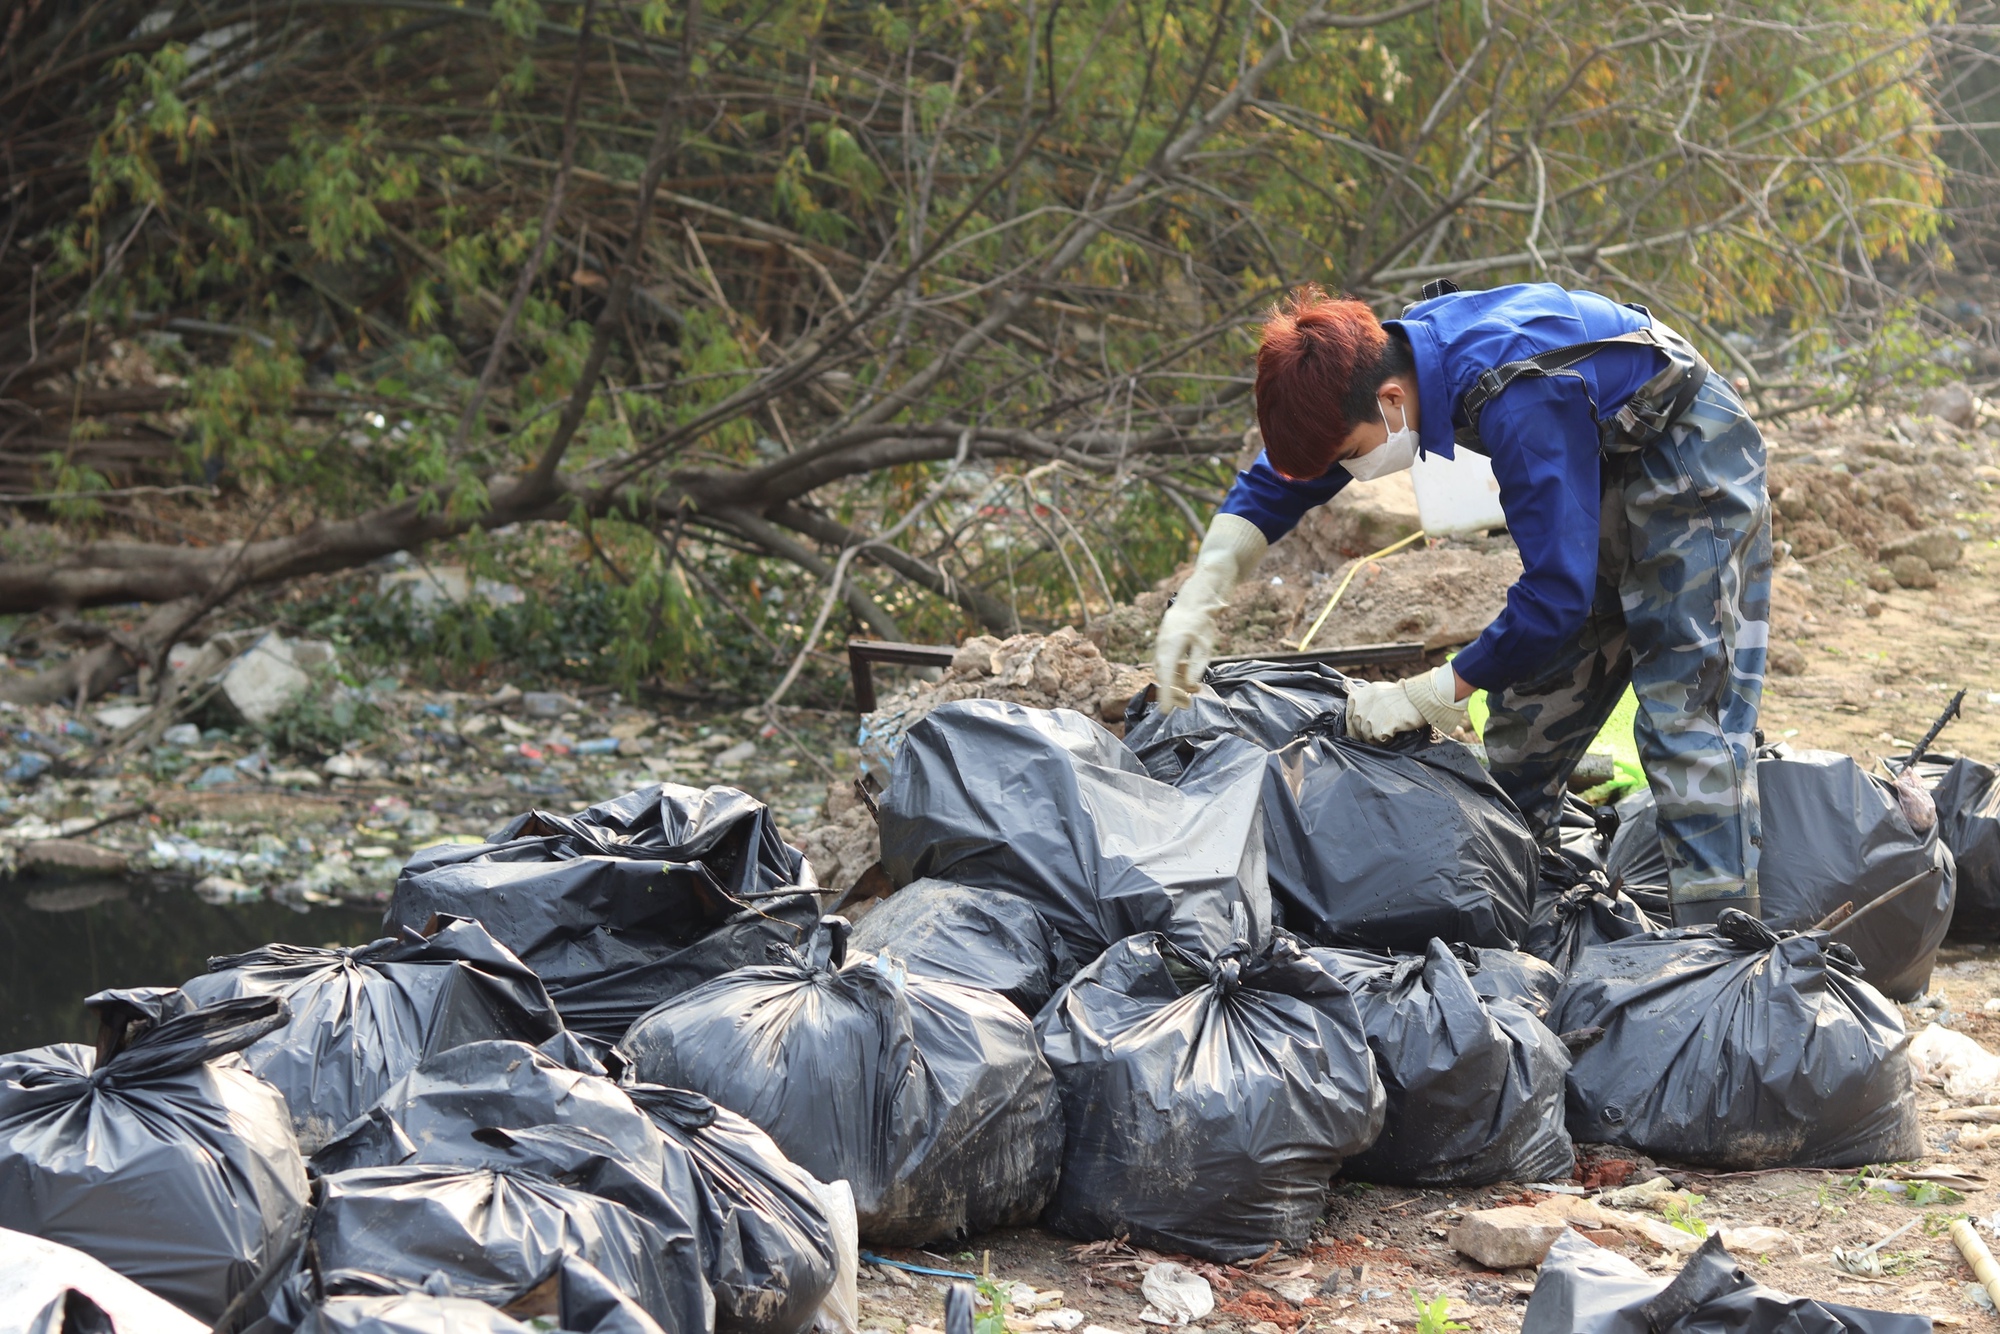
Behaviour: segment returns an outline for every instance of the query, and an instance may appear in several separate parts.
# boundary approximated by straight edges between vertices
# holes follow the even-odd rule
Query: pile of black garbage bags
[[[1901,1020],[1871,979],[1921,986],[1956,883],[1937,798],[1923,830],[1906,816],[1910,793],[1814,756],[1769,756],[1765,903],[1786,918],[1674,930],[1657,915],[1640,803],[1615,817],[1580,807],[1541,843],[1466,746],[1426,735],[1367,745],[1345,735],[1346,678],[1329,668],[1250,662],[1216,670],[1191,709],[1168,715],[1135,698],[1122,738],[1079,714],[980,700],[944,705],[906,730],[878,810],[888,894],[837,906],[758,801],[735,789],[657,785],[569,816],[532,811],[480,844],[431,847],[403,868],[380,941],[353,949],[268,948],[214,960],[201,978],[90,997],[101,1037],[0,1057],[0,1226],[77,1249],[211,1328],[260,1332],[560,1329],[585,1334],[799,1334],[851,1301],[857,1243],[918,1245],[1023,1223],[1231,1262],[1307,1239],[1334,1179],[1451,1187],[1567,1180],[1576,1137],[1713,1167],[1848,1166],[1920,1154]],[[1924,875],[1845,936],[1811,929],[1823,906],[1865,905]],[[1771,889],[1771,838],[1811,843],[1817,861]],[[1953,809],[1994,824],[1990,785]],[[1843,845],[1794,828],[1791,819],[1848,831]]]

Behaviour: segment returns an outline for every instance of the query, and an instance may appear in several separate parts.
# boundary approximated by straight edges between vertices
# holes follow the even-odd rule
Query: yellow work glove
[[[1217,514],[1210,525],[1192,571],[1164,615],[1156,636],[1155,663],[1158,708],[1165,713],[1189,705],[1214,652],[1215,615],[1228,605],[1235,586],[1252,575],[1268,548],[1268,542],[1255,524],[1234,514]]]
[[[1393,683],[1365,683],[1351,692],[1348,703],[1347,728],[1349,736],[1373,743],[1383,743],[1398,734],[1431,726],[1448,735],[1467,720],[1467,705],[1456,700],[1457,678],[1448,662],[1431,671]]]

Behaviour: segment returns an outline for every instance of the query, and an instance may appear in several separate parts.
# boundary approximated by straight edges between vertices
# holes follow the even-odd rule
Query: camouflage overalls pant
[[[1603,455],[1600,547],[1595,597],[1588,621],[1539,678],[1490,696],[1491,716],[1484,733],[1493,775],[1540,831],[1553,824],[1570,773],[1631,682],[1639,702],[1634,737],[1658,810],[1673,902],[1755,897],[1760,828],[1754,768],[1754,737],[1765,673],[1772,557],[1764,440],[1736,396],[1719,375],[1710,375],[1694,403],[1665,437],[1646,448]]]

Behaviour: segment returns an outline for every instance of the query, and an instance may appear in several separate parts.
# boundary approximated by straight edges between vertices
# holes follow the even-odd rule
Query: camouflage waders
[[[1484,733],[1493,775],[1541,831],[1553,825],[1569,775],[1631,682],[1639,699],[1634,738],[1654,796],[1677,921],[1710,921],[1725,906],[1757,911],[1757,857],[1761,838],[1754,768],[1754,737],[1764,678],[1768,634],[1771,544],[1764,441],[1723,377],[1712,374],[1680,421],[1654,445],[1603,455],[1600,545],[1595,597],[1586,625],[1556,656],[1545,675],[1490,696],[1491,716]]]

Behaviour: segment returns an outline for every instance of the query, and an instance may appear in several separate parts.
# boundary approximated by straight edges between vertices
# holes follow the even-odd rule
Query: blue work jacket
[[[1520,378],[1482,409],[1478,432],[1499,484],[1501,504],[1525,568],[1496,620],[1452,661],[1460,676],[1474,687],[1496,689],[1536,678],[1585,624],[1597,574],[1601,488],[1599,418],[1608,418],[1665,364],[1664,353],[1633,344],[1605,349],[1575,366],[1576,375]],[[1384,326],[1401,331],[1411,344],[1418,387],[1420,452],[1451,458],[1464,393],[1484,370],[1544,351],[1630,331],[1648,322],[1641,312],[1594,293],[1569,291],[1555,284],[1526,284],[1446,294],[1416,305]],[[1317,480],[1292,481],[1279,474],[1261,452],[1250,468],[1239,473],[1220,510],[1250,520],[1273,542],[1292,530],[1307,511],[1333,498],[1351,478],[1338,464]]]

